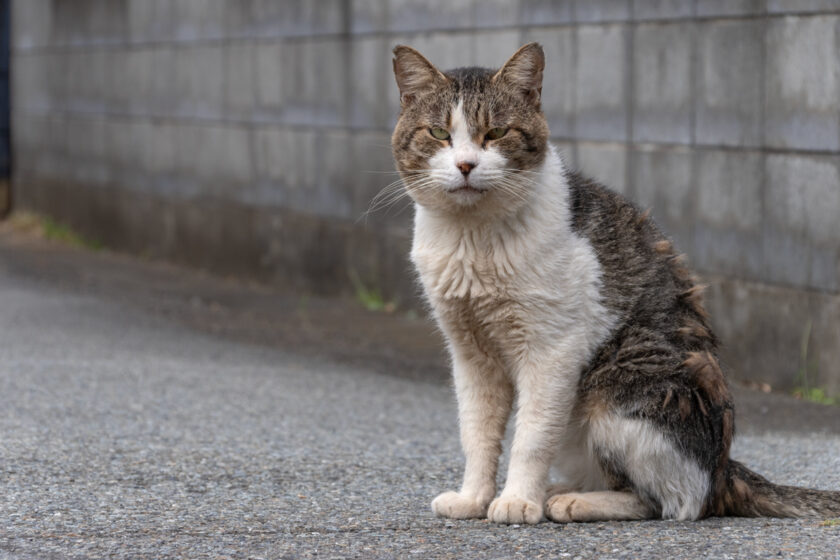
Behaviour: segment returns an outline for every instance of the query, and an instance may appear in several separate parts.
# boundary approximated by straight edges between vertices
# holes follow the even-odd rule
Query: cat
[[[434,316],[448,344],[457,399],[461,439],[466,461],[461,490],[441,494],[431,503],[435,515],[452,518],[486,518],[499,523],[538,523],[545,517],[557,522],[661,518],[693,521],[708,516],[783,516],[840,515],[840,493],[775,485],[728,457],[734,432],[734,413],[729,388],[719,365],[716,340],[701,301],[702,290],[668,240],[645,213],[613,191],[568,169],[549,140],[549,130],[541,106],[544,53],[537,43],[522,46],[498,71],[472,67],[441,72],[412,47],[396,46],[392,63],[402,104],[391,142],[396,165],[415,210],[411,258]],[[497,498],[496,476],[504,432],[516,402],[515,430],[506,482]],[[552,466],[560,477],[559,485],[547,486]]]

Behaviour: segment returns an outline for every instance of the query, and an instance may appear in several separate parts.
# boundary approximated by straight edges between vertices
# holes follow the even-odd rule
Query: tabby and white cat
[[[647,518],[696,519],[711,515],[788,516],[840,514],[840,493],[776,486],[728,457],[735,426],[731,398],[716,356],[716,341],[701,303],[701,291],[669,242],[646,215],[616,193],[565,168],[555,148],[548,143],[549,131],[540,107],[544,54],[538,43],[522,46],[501,69],[463,68],[442,72],[409,46],[395,47],[394,70],[401,97],[401,113],[392,138],[393,155],[416,209],[411,257],[450,351],[466,465],[461,491],[441,494],[431,504],[436,515],[455,518],[485,517],[499,523],[537,523],[545,516],[557,522]],[[506,484],[497,498],[496,477],[505,426],[516,401],[515,430]],[[561,484],[547,488],[550,467],[555,466]]]

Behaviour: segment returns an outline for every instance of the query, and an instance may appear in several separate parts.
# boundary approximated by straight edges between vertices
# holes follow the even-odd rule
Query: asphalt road
[[[294,296],[163,265],[102,253],[91,253],[19,238],[0,231],[0,558],[606,558],[773,557],[840,558],[840,526],[826,526],[819,520],[713,519],[690,523],[660,521],[507,527],[480,521],[451,521],[433,518],[428,505],[437,492],[456,487],[461,468],[454,403],[436,341],[425,321],[394,315],[371,314],[346,303]],[[840,409],[800,403],[786,397],[739,390],[736,397],[742,409],[734,455],[778,482],[840,489]]]

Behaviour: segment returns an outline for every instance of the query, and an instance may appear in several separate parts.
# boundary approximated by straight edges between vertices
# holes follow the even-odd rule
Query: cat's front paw
[[[500,496],[490,504],[488,512],[488,519],[496,523],[515,524],[535,524],[541,522],[543,515],[543,509],[542,505],[536,502],[520,498],[515,496],[509,497]]]
[[[436,516],[457,519],[484,518],[487,511],[487,503],[479,501],[468,496],[465,496],[457,492],[450,491],[439,495],[432,503],[432,509]]]

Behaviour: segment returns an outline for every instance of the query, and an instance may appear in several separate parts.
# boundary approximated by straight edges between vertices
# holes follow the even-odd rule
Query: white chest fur
[[[582,346],[575,362],[585,363],[613,326],[613,319],[601,303],[600,265],[590,243],[571,230],[567,187],[559,157],[551,150],[534,186],[530,201],[513,216],[485,220],[463,219],[417,207],[412,257],[437,320],[449,338],[486,338],[506,356],[526,356],[534,351],[550,352],[551,347],[571,337]],[[481,327],[482,333],[460,331]]]

